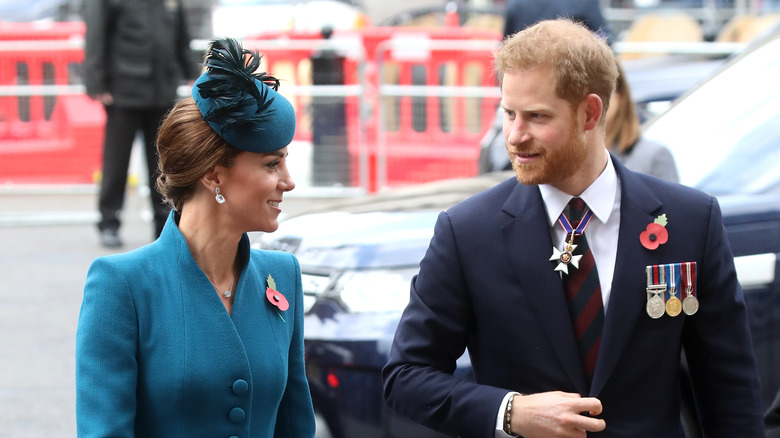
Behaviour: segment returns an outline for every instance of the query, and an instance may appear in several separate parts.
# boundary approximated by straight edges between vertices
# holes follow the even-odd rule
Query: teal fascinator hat
[[[256,73],[260,65],[261,55],[245,49],[234,39],[214,39],[209,46],[204,63],[206,70],[197,80],[192,89],[192,95],[205,121],[216,131],[219,136],[234,147],[247,151],[258,153],[267,153],[286,147],[293,139],[296,123],[295,114],[291,103],[277,92],[280,80],[264,72]]]

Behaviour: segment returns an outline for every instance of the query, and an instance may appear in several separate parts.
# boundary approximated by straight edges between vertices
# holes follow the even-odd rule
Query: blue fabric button
[[[232,386],[232,389],[235,394],[240,396],[244,395],[248,392],[249,386],[248,384],[245,380],[241,379],[237,379]]]
[[[234,423],[239,423],[244,421],[246,416],[244,410],[240,408],[236,407],[230,410],[229,417],[230,421]]]

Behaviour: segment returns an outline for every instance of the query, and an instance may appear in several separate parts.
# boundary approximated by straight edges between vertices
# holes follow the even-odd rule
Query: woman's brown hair
[[[615,92],[619,95],[612,103],[614,106],[614,115],[611,120],[607,120],[606,131],[606,144],[609,149],[613,148],[620,152],[627,152],[637,141],[641,133],[639,120],[622,66],[618,65],[619,74],[617,79]]]
[[[159,174],[156,185],[163,197],[175,210],[180,211],[184,203],[192,196],[202,176],[218,165],[229,167],[233,165],[233,160],[240,150],[230,145],[219,136],[203,118],[193,99],[189,97],[179,101],[166,116],[160,128],[157,139],[157,149],[159,156]]]

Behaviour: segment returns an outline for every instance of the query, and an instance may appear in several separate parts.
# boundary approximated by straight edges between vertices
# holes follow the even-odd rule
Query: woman
[[[674,159],[667,147],[661,144],[642,138],[639,120],[622,67],[618,65],[619,74],[615,90],[610,99],[610,104],[607,110],[606,141],[611,153],[630,169],[674,182],[678,182],[678,175]]]
[[[295,187],[286,166],[287,146],[294,135],[295,117],[291,104],[277,92],[278,80],[264,73],[254,74],[261,58],[232,40],[215,40],[207,52],[205,73],[194,84],[192,96],[179,102],[163,121],[158,138],[160,161],[159,189],[173,209],[158,241],[129,253],[97,258],[88,272],[78,327],[76,353],[77,420],[79,437],[313,437],[314,416],[304,368],[301,277],[298,262],[291,254],[250,249],[247,231],[276,231],[283,195]]]

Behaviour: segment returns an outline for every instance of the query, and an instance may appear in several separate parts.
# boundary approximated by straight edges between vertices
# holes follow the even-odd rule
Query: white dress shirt
[[[592,252],[598,273],[605,315],[607,311],[615,265],[620,223],[621,189],[614,166],[608,152],[604,151],[608,158],[607,165],[600,175],[580,196],[594,215],[584,232],[588,237],[588,244]],[[539,187],[546,211],[551,231],[552,241],[556,248],[562,249],[566,233],[558,220],[568,203],[574,197],[549,185],[543,184]],[[497,417],[495,438],[505,438],[509,436],[503,431],[504,414],[509,397],[519,393],[509,391],[500,405]],[[539,254],[540,257],[548,258],[554,253],[551,247],[549,253]],[[555,262],[550,261],[550,269],[555,269]]]

